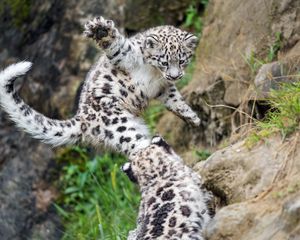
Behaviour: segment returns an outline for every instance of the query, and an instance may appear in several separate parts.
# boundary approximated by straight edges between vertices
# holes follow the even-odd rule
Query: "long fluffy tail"
[[[4,109],[9,115],[10,117],[17,125],[35,138],[41,140],[46,143],[56,146],[75,143],[80,139],[80,122],[74,118],[67,120],[53,120],[36,111],[26,104],[19,96],[14,87],[14,83],[17,77],[25,74],[31,68],[32,64],[31,62],[19,62],[8,67],[0,72],[0,103]]]

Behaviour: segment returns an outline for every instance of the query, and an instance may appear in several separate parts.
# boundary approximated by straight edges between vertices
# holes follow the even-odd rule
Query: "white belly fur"
[[[153,67],[149,65],[144,65],[137,68],[138,69],[132,71],[131,75],[136,87],[144,92],[144,94],[148,96],[150,100],[151,99],[154,98],[159,92],[162,87],[163,87],[166,80],[162,78],[162,74],[158,70]]]

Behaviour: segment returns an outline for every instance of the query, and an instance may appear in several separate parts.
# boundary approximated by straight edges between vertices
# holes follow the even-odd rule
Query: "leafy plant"
[[[211,154],[208,150],[201,150],[203,151],[196,150],[195,153],[197,157],[198,157],[200,161],[203,161],[207,159]]]
[[[294,82],[281,84],[280,89],[276,90],[272,90],[268,99],[268,103],[270,104],[271,108],[263,121],[257,121],[257,130],[251,133],[246,140],[246,146],[251,147],[259,141],[267,137],[275,132],[280,132],[284,138],[295,131],[300,129],[300,81],[296,81]]]
[[[284,137],[293,132],[297,129],[299,129],[300,117],[300,81],[289,83],[282,83],[280,89],[271,91],[271,95],[268,100],[271,106],[272,106],[272,110],[268,112],[267,116],[265,121],[259,122],[257,125],[264,129],[275,129],[280,130]]]
[[[200,37],[202,30],[203,26],[203,22],[201,16],[203,12],[203,9],[205,9],[209,1],[210,0],[196,0],[192,1],[188,8],[186,10],[186,17],[183,26],[187,28],[191,29]]]
[[[58,159],[70,162],[63,169],[59,182],[62,195],[56,206],[58,213],[63,217],[65,229],[63,239],[126,239],[128,231],[134,229],[139,199],[138,190],[119,169],[120,165],[126,160],[122,157],[114,154],[107,154],[90,158],[87,150],[78,147],[65,150]]]
[[[188,28],[192,28],[196,33],[198,35],[200,35],[201,32],[203,27],[203,22],[201,16],[199,16],[199,14],[195,5],[196,4],[191,4],[186,11],[186,18],[184,23],[184,27]]]
[[[201,16],[203,13],[203,11],[206,7],[209,1],[210,0],[194,0],[189,6],[186,10],[186,17],[183,26],[191,29],[200,37],[203,27],[203,21]]]
[[[200,3],[206,7],[208,4],[209,0],[200,0]]]

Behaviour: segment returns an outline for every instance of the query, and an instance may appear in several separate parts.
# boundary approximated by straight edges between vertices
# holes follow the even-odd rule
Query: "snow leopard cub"
[[[138,183],[141,193],[141,198],[136,229],[129,232],[128,240],[151,240],[155,239],[190,240],[203,240],[203,230],[210,221],[214,214],[214,201],[211,193],[207,191],[203,185],[200,177],[190,168],[185,165],[182,160],[161,137],[155,136],[152,140],[151,145],[137,153],[134,157],[130,158],[130,162],[124,164],[122,169],[132,181]]]
[[[31,67],[31,62],[21,62],[10,66],[0,73],[0,102],[2,106],[16,124],[34,137],[55,146],[80,142],[85,142],[97,145],[101,143],[123,153],[128,155],[148,146],[151,141],[147,127],[139,115],[148,104],[151,99],[157,98],[170,110],[180,117],[196,126],[200,125],[200,120],[197,116],[185,102],[176,87],[174,82],[183,76],[183,71],[193,54],[198,40],[194,35],[171,26],[162,26],[153,28],[129,38],[124,37],[115,27],[113,21],[98,17],[90,21],[85,26],[84,36],[93,39],[105,52],[89,72],[84,83],[79,102],[78,111],[73,118],[66,120],[57,120],[51,119],[36,111],[25,103],[19,96],[14,87],[14,82],[17,77],[26,73]]]

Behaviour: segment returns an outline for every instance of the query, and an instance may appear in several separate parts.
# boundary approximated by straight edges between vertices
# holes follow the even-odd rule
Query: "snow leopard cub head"
[[[197,45],[198,40],[197,37],[190,33],[181,30],[172,26],[159,26],[161,27],[152,28],[145,32],[144,51],[145,62],[159,69],[162,73],[163,77],[169,81],[174,81],[178,80],[182,77],[184,73],[184,69],[188,64],[192,56]]]
[[[121,169],[128,177],[131,181],[143,187],[145,187],[157,180],[155,179],[160,179],[170,175],[170,170],[173,162],[182,162],[182,160],[175,152],[171,147],[163,138],[158,135],[152,137],[151,143],[148,147],[140,151],[135,155],[130,157],[130,162],[125,163],[121,168]]]

